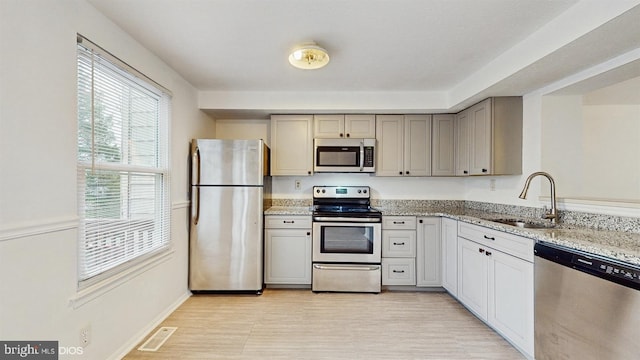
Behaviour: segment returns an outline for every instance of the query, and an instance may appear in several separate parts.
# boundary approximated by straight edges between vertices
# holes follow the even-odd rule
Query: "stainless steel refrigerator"
[[[263,286],[263,212],[270,199],[269,150],[261,140],[194,139],[191,144],[191,211],[189,261],[189,288],[193,291],[241,291],[261,293]]]

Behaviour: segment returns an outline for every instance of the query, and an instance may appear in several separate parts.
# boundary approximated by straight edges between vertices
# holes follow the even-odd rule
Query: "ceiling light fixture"
[[[323,67],[329,63],[329,56],[326,50],[318,45],[314,42],[309,42],[296,47],[292,51],[288,58],[291,65],[297,68],[304,69],[318,69]]]

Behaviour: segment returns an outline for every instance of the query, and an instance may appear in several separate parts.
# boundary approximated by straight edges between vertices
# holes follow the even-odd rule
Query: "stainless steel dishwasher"
[[[553,244],[538,242],[535,247],[535,360],[594,359],[640,359],[640,267]]]

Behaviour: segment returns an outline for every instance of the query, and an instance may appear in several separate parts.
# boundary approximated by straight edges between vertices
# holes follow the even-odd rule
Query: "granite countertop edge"
[[[385,216],[433,216],[449,218],[532,239],[532,240],[546,242],[625,262],[640,267],[640,234],[617,231],[604,231],[569,225],[560,225],[554,228],[537,229],[521,228],[491,221],[491,219],[506,218],[510,216],[505,214],[460,208],[442,209],[391,208],[377,207]],[[309,216],[313,213],[310,206],[275,206],[265,210],[264,215],[298,215]]]

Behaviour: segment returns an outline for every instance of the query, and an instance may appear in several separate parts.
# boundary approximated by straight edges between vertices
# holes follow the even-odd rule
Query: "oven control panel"
[[[313,197],[316,198],[370,198],[370,188],[367,186],[313,186]]]

